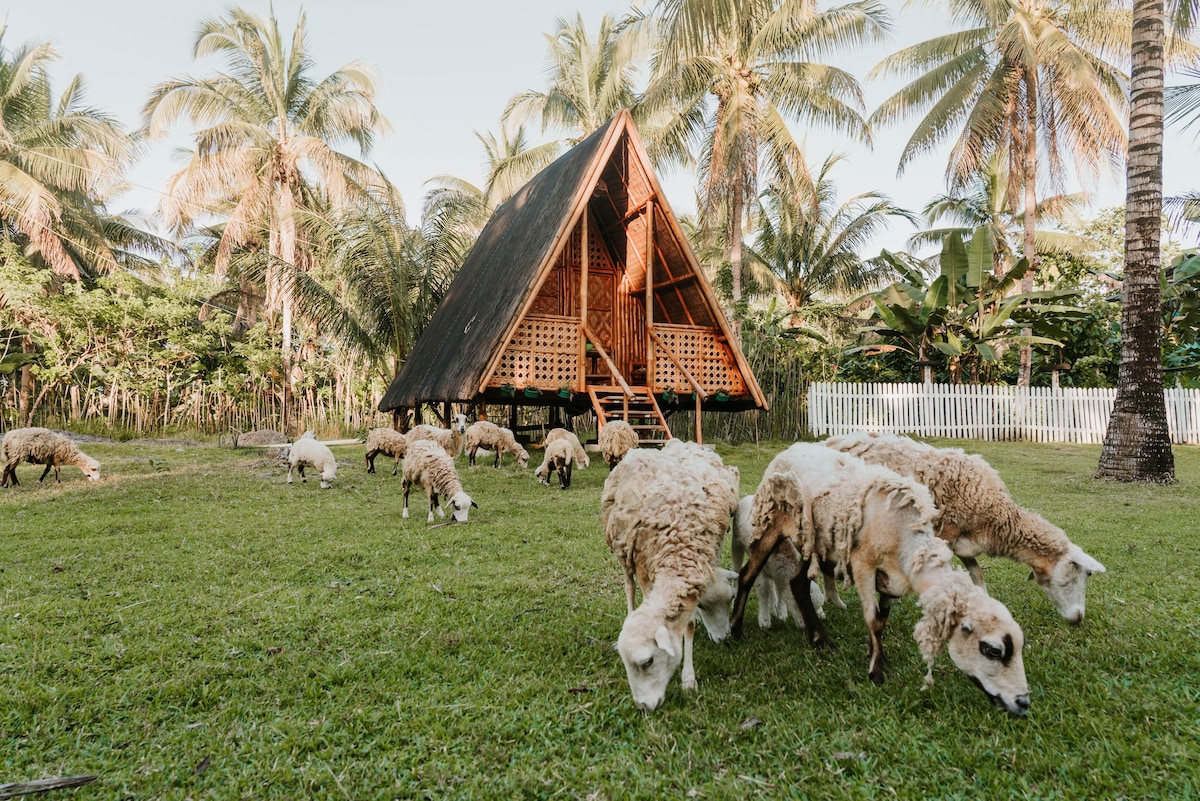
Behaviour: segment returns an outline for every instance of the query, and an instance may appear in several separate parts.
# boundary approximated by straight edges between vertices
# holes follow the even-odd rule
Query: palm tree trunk
[[[1161,364],[1160,230],[1161,226],[1164,57],[1164,0],[1134,0],[1133,19],[1129,153],[1127,168],[1126,241],[1122,307],[1121,353],[1117,393],[1099,462],[1098,475],[1124,481],[1174,482],[1175,473],[1166,416]]]
[[[293,299],[289,280],[282,280],[280,292],[282,337],[281,348],[281,357],[283,377],[282,425],[284,433],[292,433],[289,429],[292,401],[294,390],[292,353],[293,349]],[[281,187],[280,200],[280,252],[277,257],[288,265],[294,265],[296,261],[296,238],[294,208],[294,199],[291,186],[284,182]]]
[[[1026,69],[1024,77],[1026,92],[1026,103],[1023,180],[1024,186],[1024,231],[1023,254],[1030,266],[1021,281],[1021,292],[1032,292],[1034,287],[1034,277],[1037,267],[1035,244],[1035,237],[1037,213],[1036,197],[1037,155],[1037,73]],[[1030,387],[1032,375],[1032,345],[1024,344],[1019,349],[1018,387]],[[1032,336],[1031,328],[1022,328],[1021,335],[1025,337]]]
[[[734,317],[732,323],[734,334],[740,339],[740,309],[742,294],[742,222],[741,218],[743,209],[741,187],[737,187],[733,193],[730,212],[731,216],[731,230],[729,246],[729,255],[731,267],[731,294],[734,306]]]

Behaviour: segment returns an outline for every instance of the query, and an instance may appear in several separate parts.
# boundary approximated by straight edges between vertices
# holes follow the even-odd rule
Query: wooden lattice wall
[[[519,388],[536,387],[545,390],[554,390],[564,385],[574,386],[578,380],[579,323],[578,318],[544,315],[528,315],[518,327],[490,382],[491,387],[509,383]]]
[[[723,389],[734,395],[745,395],[746,387],[732,354],[713,329],[688,326],[655,324],[653,330],[707,393]],[[682,392],[692,391],[691,385],[668,357],[660,353],[655,357],[655,389],[669,388]]]

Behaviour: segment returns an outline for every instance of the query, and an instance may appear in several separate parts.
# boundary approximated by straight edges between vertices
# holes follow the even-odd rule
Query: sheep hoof
[[[402,512],[402,518],[404,519],[408,519],[409,517],[409,511],[407,507],[405,507]]]
[[[684,676],[682,679],[682,689],[686,691],[694,691],[697,687],[697,683],[694,676]]]
[[[869,679],[876,685],[881,687],[884,683],[884,678],[882,669],[878,670],[874,670],[869,673]]]

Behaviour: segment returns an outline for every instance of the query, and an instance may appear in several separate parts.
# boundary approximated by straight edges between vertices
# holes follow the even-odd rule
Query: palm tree
[[[821,11],[809,0],[660,0],[655,9],[662,21],[651,83],[643,99],[646,113],[653,117],[670,111],[673,117],[651,139],[650,150],[659,162],[682,159],[692,143],[700,144],[699,192],[704,223],[710,230],[723,219],[735,305],[741,300],[743,216],[757,201],[759,181],[802,162],[800,150],[787,126],[787,120],[830,127],[869,142],[868,130],[861,115],[862,97],[858,82],[849,73],[816,61],[838,48],[881,40],[889,29],[889,15],[877,0],[861,0]]]
[[[763,194],[756,243],[749,251],[752,263],[756,262],[764,268],[775,286],[787,299],[793,313],[823,293],[849,294],[867,289],[882,279],[895,274],[889,264],[876,260],[863,260],[858,254],[896,216],[916,223],[916,216],[896,206],[884,195],[873,192],[861,194],[839,205],[835,185],[830,176],[832,169],[843,157],[833,154],[825,160],[810,184],[806,168],[799,176],[792,174],[778,175]]]
[[[1122,297],[1121,354],[1116,398],[1099,460],[1098,475],[1125,481],[1173,482],[1175,476],[1162,383],[1161,348],[1160,230],[1162,210],[1162,165],[1165,23],[1166,11],[1163,0],[1133,0],[1131,91],[1127,176],[1125,265]],[[1174,0],[1171,10],[1175,30],[1182,34],[1191,31],[1200,5],[1196,0]]]
[[[388,127],[376,107],[372,74],[356,61],[320,80],[315,78],[306,35],[306,17],[301,11],[289,46],[273,14],[266,19],[233,7],[227,17],[202,21],[194,48],[195,58],[222,55],[228,68],[207,78],[181,77],[156,85],[144,109],[144,125],[152,136],[160,135],[184,117],[199,127],[190,164],[171,178],[161,208],[166,223],[176,229],[218,213],[227,219],[217,248],[216,268],[223,275],[236,250],[265,242],[269,259],[266,271],[266,305],[282,312],[282,345],[285,394],[290,392],[292,377],[292,299],[286,290],[283,266],[301,263],[295,212],[325,202],[333,209],[363,196],[380,181],[372,168],[334,149],[342,143],[355,143],[365,157],[377,134]]]
[[[0,234],[21,244],[37,266],[47,267],[60,279],[77,280],[86,275],[113,271],[118,262],[105,236],[104,203],[132,152],[130,139],[112,117],[83,103],[83,78],[77,75],[57,99],[53,97],[47,67],[58,56],[50,44],[23,45],[11,52],[4,46],[5,26],[0,24],[0,166]]]
[[[1123,121],[1125,79],[1119,70],[1100,56],[1120,50],[1127,12],[1104,0],[1052,4],[1044,0],[940,0],[954,21],[969,27],[913,45],[886,58],[872,70],[871,76],[915,76],[914,80],[883,102],[871,117],[872,124],[890,124],[916,113],[924,114],[900,156],[899,173],[914,159],[956,134],[947,169],[947,181],[952,192],[974,178],[997,152],[1007,154],[1011,212],[1016,214],[1018,199],[1024,198],[1024,256],[1034,268],[1024,278],[1021,291],[1031,292],[1036,268],[1037,189],[1039,161],[1047,166],[1051,180],[1062,180],[1068,155],[1072,155],[1079,175],[1094,174],[1103,162],[1124,152],[1126,142]],[[1022,348],[1019,385],[1029,385],[1031,352]]]
[[[602,17],[595,40],[590,39],[581,15],[577,14],[574,20],[556,19],[556,33],[546,35],[548,42],[547,67],[548,84],[545,91],[530,90],[514,96],[504,111],[503,121],[521,123],[539,119],[542,131],[556,129],[566,132],[568,145],[576,144],[626,107],[637,111],[635,85],[638,75],[638,60],[647,50],[648,27],[638,18],[619,24],[610,13]]]

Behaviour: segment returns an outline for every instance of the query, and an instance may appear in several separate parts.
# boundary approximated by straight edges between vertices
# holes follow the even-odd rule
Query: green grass
[[[1081,628],[1065,625],[1022,566],[989,560],[988,586],[1024,627],[1032,709],[1024,720],[998,711],[943,655],[931,691],[921,691],[924,668],[910,634],[919,612],[911,598],[896,606],[884,637],[890,668],[882,689],[866,680],[864,625],[852,590],[847,611],[829,609],[828,629],[839,648],[817,653],[792,629],[758,630],[751,600],[744,641],[717,646],[698,632],[695,656],[699,690],[684,695],[676,674],[663,707],[648,717],[635,710],[614,643],[624,616],[623,579],[599,528],[598,499],[607,470],[597,461],[564,492],[535,485],[531,470],[458,467],[480,508],[468,525],[427,526],[423,496],[414,495],[413,519],[401,520],[399,478],[364,473],[361,447],[337,449],[343,463],[334,490],[283,482],[283,472],[243,450],[125,445],[84,446],[104,464],[105,479],[91,484],[67,467],[62,485],[37,485],[38,467],[21,467],[22,486],[0,492],[0,783],[61,775],[99,774],[98,782],[54,798],[826,798],[1200,798],[1200,538],[1200,450],[1176,449],[1178,484],[1168,487],[1112,484],[1092,479],[1099,448],[959,442],[997,466],[1018,500],[1050,517],[1110,570],[1089,582],[1088,619]],[[728,463],[740,465],[744,492],[751,492],[777,447],[718,447]]]

